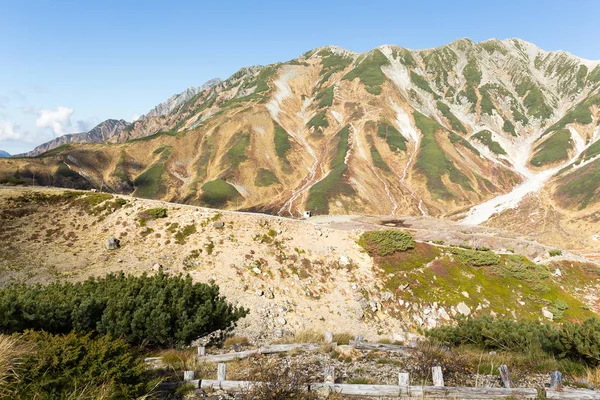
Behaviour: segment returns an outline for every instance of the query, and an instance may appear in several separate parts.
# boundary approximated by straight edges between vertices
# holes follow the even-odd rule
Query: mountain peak
[[[0,151],[0,158],[5,158],[10,157],[10,154],[8,152],[1,150]]]

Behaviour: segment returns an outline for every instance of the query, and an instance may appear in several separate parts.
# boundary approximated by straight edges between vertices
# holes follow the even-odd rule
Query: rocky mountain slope
[[[213,80],[202,87],[175,96],[110,138],[111,145],[87,144],[61,146],[34,159],[13,159],[0,163],[0,180],[35,175],[40,183],[79,187],[101,186],[137,196],[224,208],[253,210],[298,217],[306,208],[317,214],[431,215],[461,219],[470,224],[503,223],[516,213],[521,226],[531,219],[516,207],[536,200],[565,220],[585,224],[584,235],[576,233],[578,244],[589,246],[600,211],[598,191],[600,180],[600,62],[584,60],[564,52],[547,52],[519,39],[489,40],[479,43],[463,39],[438,48],[415,51],[388,44],[362,54],[330,46],[312,50],[293,60],[263,67],[245,67],[224,81]],[[554,232],[580,230],[573,225]],[[562,240],[559,232],[549,240]]]
[[[10,157],[10,154],[8,152],[1,150],[0,151],[0,158],[3,158]]]
[[[129,123],[123,120],[117,120],[109,119],[99,124],[88,132],[63,135],[43,144],[38,146],[31,151],[25,154],[18,155],[16,156],[33,157],[45,153],[58,147],[73,143],[102,143],[111,142],[113,138],[129,125]]]

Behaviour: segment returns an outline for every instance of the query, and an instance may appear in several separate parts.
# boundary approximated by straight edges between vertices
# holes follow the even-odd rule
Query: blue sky
[[[59,1],[0,0],[0,148],[13,153],[23,152],[58,135],[86,130],[108,118],[122,118],[129,121],[136,115],[144,114],[157,104],[190,86],[197,86],[214,77],[226,78],[243,66],[289,60],[312,48],[332,44],[360,52],[385,44],[395,44],[410,48],[426,48],[442,45],[462,37],[478,41],[494,37],[500,39],[517,37],[530,41],[547,50],[565,50],[587,59],[600,59],[599,0],[495,1],[383,1],[242,1],[236,2],[99,0]]]

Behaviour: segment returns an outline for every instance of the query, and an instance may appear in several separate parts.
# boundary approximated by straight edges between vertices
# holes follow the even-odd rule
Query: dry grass
[[[333,336],[333,342],[337,343],[339,345],[348,345],[350,341],[354,339],[353,335],[349,333],[345,332],[341,333],[335,333]]]
[[[207,378],[214,379],[216,376],[216,364],[204,362],[200,361],[195,351],[187,350],[166,350],[158,355],[162,357],[162,361],[165,366],[170,369],[179,376],[183,376],[183,371],[195,371],[197,378]]]
[[[290,344],[313,343],[320,343],[324,342],[324,333],[308,330],[304,330],[306,331],[301,331],[296,333],[290,337],[286,337],[275,342],[277,344]]]
[[[0,335],[0,398],[9,398],[12,391],[12,386],[14,386],[14,382],[20,380],[19,368],[23,358],[32,348],[28,345],[21,343],[13,337],[5,335]]]
[[[225,348],[239,347],[243,347],[250,346],[251,344],[248,338],[244,336],[233,336],[228,338],[224,341],[223,346]]]
[[[597,386],[600,386],[600,367],[596,367],[594,368],[587,368],[586,370],[586,374],[585,378],[586,378],[588,382],[592,383]]]

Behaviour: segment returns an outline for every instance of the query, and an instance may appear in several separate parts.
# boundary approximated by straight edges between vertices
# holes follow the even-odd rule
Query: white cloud
[[[37,112],[39,116],[36,121],[36,127],[41,128],[51,128],[56,136],[61,136],[67,133],[64,128],[71,126],[70,116],[74,113],[73,109],[60,106],[55,110],[38,110]]]
[[[21,130],[20,126],[16,125],[11,122],[7,121],[0,121],[0,141],[9,140],[31,142],[34,140],[28,132]]]

